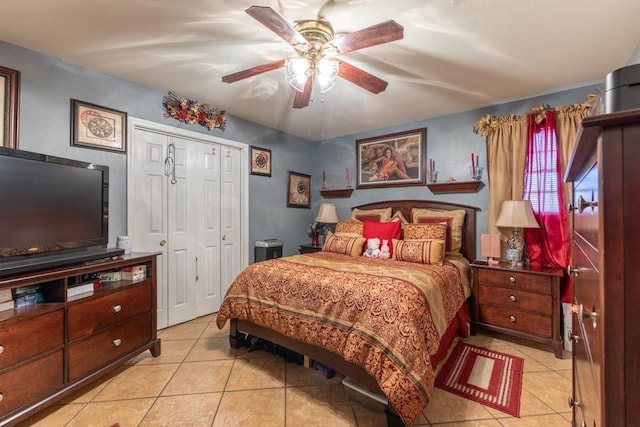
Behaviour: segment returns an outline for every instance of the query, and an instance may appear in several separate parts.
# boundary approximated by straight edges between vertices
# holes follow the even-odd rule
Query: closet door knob
[[[167,241],[165,240],[161,240],[160,242],[160,246],[164,246],[163,247],[166,245]]]

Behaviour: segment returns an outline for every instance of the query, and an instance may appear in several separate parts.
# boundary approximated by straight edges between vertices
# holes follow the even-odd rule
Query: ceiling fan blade
[[[273,9],[269,7],[252,6],[245,11],[248,14],[261,23],[266,27],[275,33],[292,46],[299,44],[309,45],[308,41],[283,17]]]
[[[339,62],[338,76],[345,79],[358,86],[375,94],[377,94],[385,90],[388,84],[389,83],[359,68],[336,58],[332,59]]]
[[[294,99],[293,108],[298,108],[298,109],[306,107],[309,105],[312,92],[314,77],[311,75],[307,77],[307,78],[303,92],[295,91],[295,95]]]
[[[270,71],[280,68],[284,67],[286,60],[282,59],[260,65],[247,69],[234,73],[226,75],[222,77],[222,81],[227,83],[231,83],[250,77]]]
[[[340,55],[341,54],[393,41],[398,40],[403,38],[403,27],[392,20],[390,20],[346,35],[335,39],[327,43],[336,47]]]

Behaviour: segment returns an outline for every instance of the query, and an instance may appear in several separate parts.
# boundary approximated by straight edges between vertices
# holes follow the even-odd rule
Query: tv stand
[[[78,262],[70,265],[0,278],[0,291],[7,289],[22,289],[37,286],[45,301],[34,305],[0,311],[0,426],[13,425],[117,368],[132,358],[147,350],[154,356],[159,356],[161,351],[160,340],[157,336],[157,297],[156,254],[134,253],[115,258]],[[74,296],[68,289],[93,282],[92,276],[102,272],[112,273],[134,266],[145,273],[133,280],[124,277],[120,281],[101,282],[99,288]]]

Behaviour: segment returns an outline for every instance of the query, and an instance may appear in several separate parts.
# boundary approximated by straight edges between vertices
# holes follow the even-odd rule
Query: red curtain
[[[524,199],[530,200],[537,220],[540,225],[540,229],[525,229],[526,252],[532,265],[545,266],[566,269],[571,263],[571,237],[565,199],[563,190],[562,171],[556,138],[555,119],[555,111],[546,111],[545,118],[540,123],[536,123],[536,114],[528,114],[528,148],[525,168]],[[571,287],[567,285],[563,291],[562,301],[571,302]]]

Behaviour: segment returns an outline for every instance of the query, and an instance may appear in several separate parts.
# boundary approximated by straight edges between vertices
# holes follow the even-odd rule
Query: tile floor
[[[321,372],[285,362],[283,358],[261,351],[252,352],[230,349],[226,330],[218,331],[212,315],[159,331],[163,353],[156,359],[147,351],[113,374],[86,387],[57,405],[50,407],[19,425],[24,426],[109,426],[117,422],[122,427],[145,426],[212,426],[216,427],[327,426],[373,427],[386,425],[384,414],[349,399],[338,376],[328,380]],[[485,426],[489,427],[570,426],[571,414],[566,401],[571,392],[571,362],[569,352],[562,361],[555,358],[549,347],[525,345],[507,337],[486,333],[479,333],[464,341],[520,356],[525,359],[520,419],[435,388],[432,400],[414,426]]]

